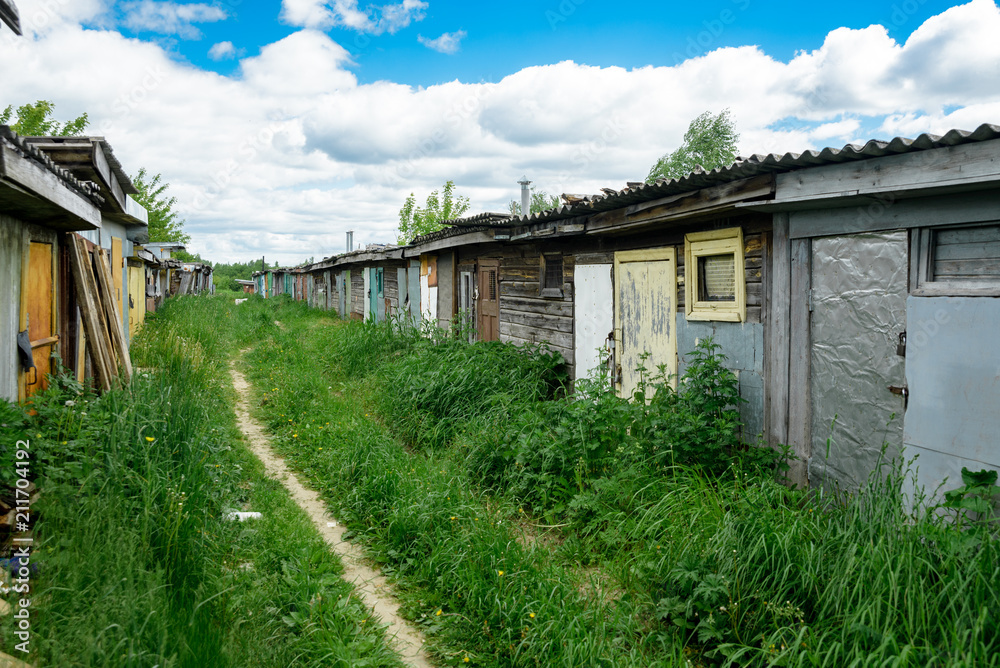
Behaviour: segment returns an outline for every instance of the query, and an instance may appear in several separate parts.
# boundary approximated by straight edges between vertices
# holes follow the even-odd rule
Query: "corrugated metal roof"
[[[0,20],[7,24],[16,35],[22,35],[22,31],[19,18],[19,12],[13,0],[0,0]]]
[[[78,179],[67,169],[60,166],[47,154],[35,146],[27,142],[8,126],[0,124],[0,138],[7,141],[15,147],[17,151],[26,157],[32,159],[54,174],[69,187],[99,205],[103,204],[105,200],[101,194],[101,188],[97,183]]]
[[[739,158],[732,165],[707,171],[699,170],[678,179],[668,179],[615,191],[610,194],[586,196],[580,201],[531,215],[514,217],[511,222],[519,225],[563,219],[584,214],[617,209],[637,203],[701,189],[764,174],[786,172],[809,167],[863,160],[995,139],[1000,138],[1000,125],[983,124],[974,131],[951,130],[944,135],[921,134],[915,139],[897,137],[889,141],[871,140],[862,146],[849,144],[841,148],[825,148],[819,151],[810,150],[800,153],[753,155],[747,158]]]

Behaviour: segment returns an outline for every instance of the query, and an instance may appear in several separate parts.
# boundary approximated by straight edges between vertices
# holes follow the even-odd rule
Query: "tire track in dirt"
[[[233,365],[230,370],[238,397],[236,412],[238,424],[248,441],[252,451],[263,463],[268,475],[282,482],[294,500],[308,515],[326,542],[341,559],[345,570],[343,578],[355,586],[361,598],[388,627],[387,631],[404,663],[415,668],[434,668],[422,646],[424,641],[419,631],[399,614],[399,603],[391,594],[391,587],[385,577],[365,564],[363,550],[343,539],[345,527],[329,514],[325,505],[317,492],[304,486],[295,474],[289,470],[284,460],[270,449],[270,439],[261,425],[249,415],[249,382]]]

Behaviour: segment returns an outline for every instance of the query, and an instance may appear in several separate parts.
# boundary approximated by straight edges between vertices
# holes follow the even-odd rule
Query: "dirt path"
[[[422,635],[399,614],[399,603],[391,594],[391,586],[381,574],[365,565],[363,552],[359,548],[343,539],[345,528],[329,514],[318,493],[304,486],[288,468],[283,460],[271,450],[269,438],[262,427],[250,416],[248,399],[250,386],[242,373],[231,367],[232,378],[239,397],[236,409],[238,423],[249,442],[251,449],[262,462],[268,475],[282,482],[298,505],[305,510],[324,539],[341,558],[345,569],[344,579],[353,584],[364,602],[388,626],[387,633],[395,639],[395,647],[406,664],[415,668],[433,668],[424,649]]]

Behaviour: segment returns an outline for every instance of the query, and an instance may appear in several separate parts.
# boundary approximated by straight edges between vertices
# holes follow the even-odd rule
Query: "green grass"
[[[827,495],[788,489],[766,472],[771,460],[712,446],[732,459],[720,475],[697,466],[671,464],[657,447],[697,447],[697,439],[675,433],[678,428],[728,435],[729,419],[707,420],[697,397],[664,400],[659,408],[629,408],[601,397],[551,399],[548,361],[514,363],[522,353],[497,346],[441,341],[426,343],[388,327],[339,322],[296,304],[271,304],[286,330],[268,332],[275,345],[250,356],[251,373],[261,395],[260,413],[291,462],[305,472],[404,590],[409,615],[425,627],[443,664],[504,666],[677,665],[890,666],[1000,666],[998,630],[1000,558],[991,526],[978,525],[965,532],[934,514],[905,512],[901,489],[906,473],[889,463],[853,495]],[[597,447],[602,433],[614,432],[623,447]],[[536,484],[542,480],[558,493],[539,498]],[[522,484],[525,467],[536,471],[535,486]],[[550,415],[566,428],[538,427]],[[603,453],[579,464],[588,447]]]
[[[39,567],[31,582],[31,660],[45,666],[399,666],[399,660],[386,646],[383,630],[338,576],[343,568],[278,483],[264,476],[261,463],[248,452],[235,425],[228,359],[237,347],[252,344],[274,327],[271,310],[258,299],[238,307],[229,300],[187,297],[168,301],[162,311],[150,319],[132,347],[137,373],[130,386],[95,397],[65,378],[33,402],[38,415],[28,417],[4,405],[3,446],[26,433],[32,440],[32,471],[40,488],[33,560]],[[224,520],[224,512],[246,508],[263,512],[262,519],[243,523]],[[9,617],[3,622],[3,650],[15,655],[12,623]]]

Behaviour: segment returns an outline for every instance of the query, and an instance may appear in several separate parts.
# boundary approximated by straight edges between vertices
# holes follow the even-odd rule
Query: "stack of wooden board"
[[[98,247],[88,248],[89,243],[76,234],[68,234],[69,248],[75,286],[88,349],[94,370],[94,375],[99,387],[105,391],[111,389],[117,378],[129,383],[132,372],[132,367],[123,332],[121,317],[117,310],[112,288],[113,282],[107,250]]]

